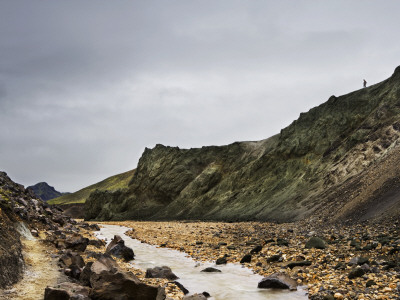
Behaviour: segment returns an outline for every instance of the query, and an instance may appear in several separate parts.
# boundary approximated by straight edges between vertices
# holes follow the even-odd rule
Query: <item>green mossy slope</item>
[[[400,133],[400,67],[398,67],[392,77],[378,84],[338,97],[333,96],[326,102],[306,113],[302,113],[299,118],[277,135],[259,142],[239,142],[219,147],[213,146],[194,149],[182,149],[157,145],[152,149],[145,150],[127,190],[116,194],[105,192],[97,192],[90,196],[85,207],[86,219],[146,219],[153,220],[192,219],[234,221],[249,220],[292,221],[315,215],[324,219],[334,219],[339,217],[334,214],[347,205],[354,198],[342,196],[349,192],[342,189],[347,182],[399,151],[398,144]],[[350,211],[340,211],[342,215],[351,215]],[[366,195],[358,201],[365,201],[371,195]],[[325,207],[331,207],[332,211],[325,211]],[[329,196],[336,193],[337,197],[333,199]]]
[[[56,204],[61,205],[77,203],[84,203],[88,197],[92,192],[96,190],[105,191],[114,191],[127,188],[129,182],[133,175],[136,170],[132,170],[126,172],[109,177],[95,184],[91,185],[76,192],[58,197],[47,202],[50,204]]]

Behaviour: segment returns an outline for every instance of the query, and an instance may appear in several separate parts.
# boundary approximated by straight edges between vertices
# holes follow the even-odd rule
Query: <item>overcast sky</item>
[[[208,1],[204,0],[158,1],[64,1],[2,0],[0,4],[0,169],[6,171],[12,179],[27,186],[44,180],[60,191],[72,192],[110,176],[135,168],[145,147],[153,148],[157,143],[184,148],[227,144],[237,141],[265,139],[277,133],[304,112],[324,102],[332,95],[342,95],[360,88],[364,77],[370,85],[388,78],[400,63],[400,1],[248,1]]]

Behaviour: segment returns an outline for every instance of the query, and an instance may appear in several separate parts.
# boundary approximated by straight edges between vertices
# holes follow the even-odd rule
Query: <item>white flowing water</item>
[[[20,235],[27,240],[35,240],[35,238],[34,238],[24,222],[16,222],[14,225],[15,228]]]
[[[216,266],[213,262],[198,263],[184,253],[176,250],[165,248],[158,248],[155,246],[143,243],[124,234],[129,228],[121,226],[111,225],[103,225],[100,231],[96,232],[96,236],[101,239],[106,239],[108,243],[116,235],[120,235],[124,240],[126,245],[132,248],[135,254],[135,259],[131,263],[137,268],[144,270],[158,266],[168,266],[181,279],[178,280],[192,294],[197,293],[208,292],[212,297],[207,299],[216,300],[241,300],[245,299],[254,300],[262,300],[307,299],[306,291],[300,288],[296,291],[261,289],[257,289],[257,284],[264,277],[253,273],[253,271],[238,264],[229,263],[225,265]],[[215,267],[221,270],[221,273],[209,273],[199,272],[207,267]]]

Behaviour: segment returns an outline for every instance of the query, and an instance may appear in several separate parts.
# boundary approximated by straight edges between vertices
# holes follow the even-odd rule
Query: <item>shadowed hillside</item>
[[[395,214],[400,204],[396,195],[400,188],[397,169],[394,164],[399,158],[400,114],[400,66],[390,78],[380,83],[339,97],[331,96],[328,101],[304,114],[278,134],[265,140],[256,142],[239,142],[219,147],[213,146],[194,149],[183,149],[158,145],[154,148],[145,150],[127,190],[115,192],[93,192],[85,205],[85,219],[138,219],[161,220],[173,219],[293,221],[314,215],[326,220],[339,220],[343,218],[363,219],[381,216],[388,213]],[[385,206],[377,205],[384,200]]]
[[[54,187],[50,186],[45,182],[41,182],[32,186],[26,187],[32,190],[34,192],[36,196],[45,201],[47,201],[69,193],[63,193],[56,191]]]

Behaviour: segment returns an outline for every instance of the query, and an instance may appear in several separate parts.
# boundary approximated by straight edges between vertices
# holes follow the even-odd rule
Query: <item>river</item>
[[[200,263],[195,261],[184,253],[176,250],[165,248],[159,248],[153,245],[146,244],[131,238],[123,233],[131,228],[115,225],[103,225],[100,231],[96,232],[97,237],[101,239],[107,239],[108,243],[116,235],[120,235],[124,240],[126,245],[134,250],[135,258],[131,263],[137,268],[144,270],[158,266],[168,266],[180,278],[178,281],[187,289],[192,293],[201,293],[205,291],[209,293],[212,297],[207,299],[214,300],[241,300],[245,299],[254,300],[262,300],[307,299],[306,291],[300,287],[297,291],[258,289],[257,284],[264,277],[253,273],[253,271],[238,264],[229,263],[225,265],[216,266],[213,262]],[[207,267],[215,267],[221,270],[221,273],[209,273],[199,272]]]

